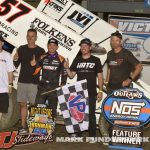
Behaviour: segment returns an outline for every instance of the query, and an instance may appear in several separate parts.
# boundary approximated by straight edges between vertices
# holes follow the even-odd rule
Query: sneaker
[[[19,130],[19,134],[27,134],[28,133],[27,129],[23,128],[22,128],[20,129]]]

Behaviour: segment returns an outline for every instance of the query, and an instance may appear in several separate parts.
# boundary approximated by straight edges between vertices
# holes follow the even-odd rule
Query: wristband
[[[102,89],[101,91],[100,89],[98,93],[103,93]]]
[[[108,81],[103,82],[106,84],[108,84]]]
[[[9,85],[9,87],[13,87],[13,83],[9,83],[8,87]]]

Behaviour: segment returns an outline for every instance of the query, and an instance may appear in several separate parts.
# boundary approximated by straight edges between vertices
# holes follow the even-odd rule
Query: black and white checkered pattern
[[[88,130],[89,124],[89,107],[87,85],[87,81],[85,80],[81,80],[83,81],[79,81],[73,84],[69,84],[57,89],[57,93],[58,99],[63,116],[66,127],[66,129],[68,133],[73,133]],[[83,102],[84,101],[86,105],[84,114],[84,118],[82,122],[79,122],[71,115],[69,106],[68,101],[69,97],[73,95],[75,96],[80,95],[78,94],[82,95],[81,101]]]

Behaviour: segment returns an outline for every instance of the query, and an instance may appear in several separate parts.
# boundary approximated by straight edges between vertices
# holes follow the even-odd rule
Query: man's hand
[[[35,66],[36,64],[35,55],[33,55],[33,58],[30,62],[31,66]]]
[[[46,54],[44,54],[39,58],[42,59],[48,55]]]
[[[64,63],[64,67],[65,69],[69,69],[69,62],[68,58],[67,58]]]
[[[13,61],[18,61],[19,57],[18,52],[17,50],[15,54],[13,57]]]
[[[102,92],[98,92],[97,97],[97,102],[100,102],[102,100],[103,94]]]
[[[127,79],[122,82],[122,86],[125,87],[129,86],[132,81],[131,79]]]

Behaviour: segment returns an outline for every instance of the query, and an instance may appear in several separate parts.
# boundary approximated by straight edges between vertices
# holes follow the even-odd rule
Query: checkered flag
[[[88,96],[87,85],[87,81],[85,80],[81,80],[83,81],[79,81],[73,84],[69,84],[57,89],[57,93],[58,99],[63,116],[65,125],[66,125],[66,129],[68,133],[73,133],[88,130],[89,122],[89,107]]]

